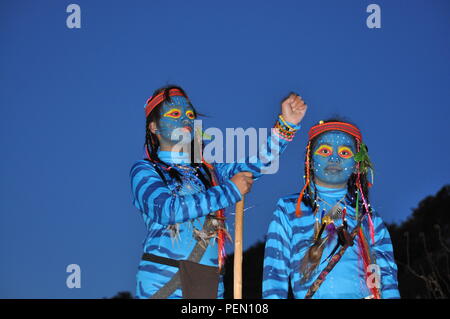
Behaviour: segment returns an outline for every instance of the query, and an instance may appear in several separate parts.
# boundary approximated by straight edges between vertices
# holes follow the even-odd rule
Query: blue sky
[[[146,230],[137,210],[132,206],[128,173],[132,163],[141,158],[144,135],[143,105],[154,89],[171,82],[184,87],[198,111],[209,116],[204,122],[204,127],[272,127],[280,108],[279,101],[291,91],[299,92],[309,107],[302,129],[283,155],[279,174],[266,176],[257,182],[248,196],[244,239],[246,248],[263,239],[278,197],[299,191],[302,185],[304,147],[309,126],[336,113],[345,116],[359,125],[375,166],[375,183],[372,193],[372,204],[388,222],[404,221],[421,199],[436,192],[450,180],[448,139],[449,135],[450,65],[450,2],[445,0],[423,1],[324,1],[45,1],[5,0],[0,3],[0,128],[1,132],[0,199],[0,298],[93,298],[110,297],[123,289],[134,293],[135,275]],[[81,265],[81,289],[67,289],[66,284],[66,266],[73,263]],[[68,29],[66,8],[71,2],[81,6],[81,29]],[[372,2],[381,6],[381,29],[368,29],[366,8]]]

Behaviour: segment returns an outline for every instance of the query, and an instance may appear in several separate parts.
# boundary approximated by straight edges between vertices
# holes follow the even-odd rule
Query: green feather
[[[369,168],[373,170],[373,166],[369,157],[366,145],[363,143],[361,143],[360,150],[354,157],[355,161],[359,163],[360,165],[360,171],[363,173],[367,173]]]

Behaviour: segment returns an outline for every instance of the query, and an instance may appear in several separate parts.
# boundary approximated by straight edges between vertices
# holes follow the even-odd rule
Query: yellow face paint
[[[166,117],[174,118],[176,119],[180,117],[181,115],[181,111],[179,109],[173,108],[171,109],[165,113],[164,114],[163,116]]]
[[[331,146],[323,144],[318,147],[314,154],[319,155],[325,157],[331,156],[333,152],[333,150]]]
[[[340,146],[338,149],[338,155],[343,158],[347,159],[353,157],[354,155],[352,151],[349,147],[344,146]]]
[[[195,119],[195,115],[193,111],[192,110],[188,110],[187,112],[186,110],[186,116],[190,119]]]

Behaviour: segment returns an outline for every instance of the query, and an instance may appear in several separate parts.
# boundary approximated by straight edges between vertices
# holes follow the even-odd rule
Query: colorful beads
[[[282,115],[279,115],[279,118],[275,124],[274,128],[277,135],[282,138],[288,141],[292,141],[294,137],[297,130],[289,125],[283,118]]]

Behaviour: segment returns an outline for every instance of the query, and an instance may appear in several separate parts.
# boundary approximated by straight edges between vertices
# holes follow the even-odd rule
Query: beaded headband
[[[148,117],[155,107],[165,100],[166,89],[155,96],[151,96],[147,101],[145,105],[145,113],[146,117]],[[181,91],[178,89],[174,88],[169,90],[169,96],[183,96],[187,98],[187,96]]]

